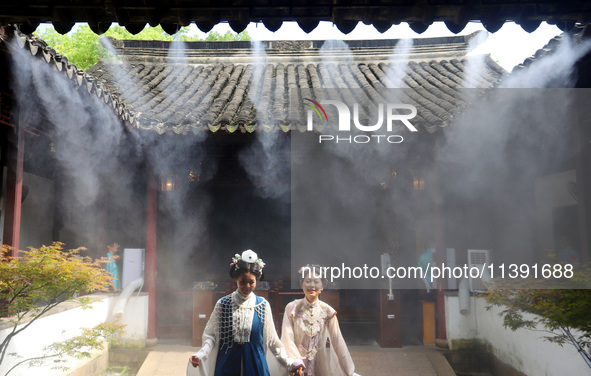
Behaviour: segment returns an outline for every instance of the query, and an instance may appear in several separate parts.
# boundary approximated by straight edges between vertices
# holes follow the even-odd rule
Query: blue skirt
[[[255,311],[253,318],[250,341],[242,344],[234,342],[231,347],[227,347],[221,342],[218,352],[215,369],[215,376],[270,376],[264,349],[263,338],[264,340],[264,323]],[[222,307],[223,317],[232,317],[231,300],[229,296],[222,300]],[[223,325],[221,330],[230,331],[225,333],[224,337],[232,336],[231,318],[229,325]],[[256,296],[256,305],[262,303],[263,298]]]

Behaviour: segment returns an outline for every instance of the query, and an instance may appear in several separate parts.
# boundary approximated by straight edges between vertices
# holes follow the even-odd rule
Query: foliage
[[[128,375],[130,370],[130,367],[126,366],[109,366],[105,372],[104,371],[103,375],[117,375],[119,376]]]
[[[220,34],[219,32],[213,31],[206,36],[205,40],[210,41],[249,41],[250,37],[247,31],[245,30],[240,33],[236,34],[228,30],[225,34]]]
[[[63,250],[63,243],[56,242],[51,245],[20,252],[18,257],[12,257],[10,247],[2,246],[0,253],[0,310],[0,317],[9,317],[5,321],[10,322],[11,331],[0,343],[0,365],[6,357],[8,346],[12,339],[25,330],[43,315],[61,303],[70,300],[76,300],[85,308],[91,304],[89,297],[77,297],[78,295],[99,290],[107,291],[111,278],[103,266],[107,259],[94,260],[79,255],[83,248]],[[51,352],[50,357],[58,357],[72,354],[76,351],[83,353],[84,345],[92,349],[98,337],[109,338],[113,332],[112,326],[106,325],[86,330],[79,337],[60,343],[53,344],[47,350]],[[75,346],[83,346],[76,350]],[[23,360],[20,364],[29,360]]]
[[[69,61],[76,65],[78,68],[87,69],[97,63],[99,58],[113,57],[108,48],[101,43],[102,36],[110,37],[121,40],[123,39],[142,40],[156,40],[171,41],[175,40],[184,41],[197,41],[201,40],[198,36],[189,36],[189,27],[182,27],[175,35],[170,35],[165,32],[161,26],[144,28],[140,33],[134,35],[128,32],[125,28],[118,25],[111,26],[107,32],[101,36],[95,34],[87,24],[79,26],[75,31],[68,34],[60,35],[53,27],[49,27],[40,32],[35,32],[35,35],[42,39],[59,53],[67,57]],[[210,32],[205,39],[209,41],[222,40],[251,40],[246,30],[238,34],[233,33],[229,31],[223,35],[217,32]]]
[[[127,366],[109,366],[105,372],[104,371],[103,375],[117,375],[119,376],[128,375],[129,373],[130,368]]]
[[[506,281],[493,279],[487,292],[486,299],[491,304],[502,308],[501,314],[504,326],[514,331],[521,328],[535,330],[543,325],[548,331],[548,335],[544,337],[546,340],[560,344],[571,343],[581,354],[591,368],[591,356],[585,349],[591,345],[591,278],[591,269],[586,266],[577,266],[574,270],[573,277],[567,280],[551,278],[534,280],[530,279],[520,281],[520,289],[513,288],[516,281],[511,281],[511,289]]]
[[[179,40],[183,41],[200,40],[200,38],[188,36],[189,28],[185,27],[180,28],[176,34],[172,35],[169,34],[164,31],[161,26],[151,27],[146,27],[139,33],[134,35],[127,31],[125,28],[118,25],[115,25],[110,27],[108,31],[103,36],[112,37],[116,39],[147,40],[157,40],[168,41]],[[88,27],[86,24],[84,27]]]
[[[35,34],[42,39],[59,53],[66,56],[71,63],[75,64],[78,68],[86,69],[97,63],[99,57],[104,55],[108,52],[99,42],[99,37],[86,25],[78,28],[75,32],[70,35],[65,34],[63,35],[59,34],[53,27],[49,27],[40,33]]]

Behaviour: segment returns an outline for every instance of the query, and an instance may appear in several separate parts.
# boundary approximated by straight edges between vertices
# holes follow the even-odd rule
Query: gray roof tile
[[[392,63],[390,56],[397,41],[348,41],[350,51],[328,51],[328,58],[320,49],[321,41],[285,42],[264,42],[267,54],[265,63],[256,59],[248,43],[240,42],[194,42],[186,43],[184,54],[176,55],[173,63],[168,62],[169,42],[137,41],[117,41],[116,46],[125,63],[119,70],[120,77],[113,73],[121,63],[113,61],[102,61],[88,71],[106,84],[116,98],[131,113],[137,127],[161,133],[171,131],[178,133],[207,130],[215,132],[221,129],[231,133],[237,130],[251,132],[261,127],[266,130],[277,129],[285,131],[303,128],[299,122],[303,119],[301,91],[311,90],[312,97],[320,100],[325,97],[324,90],[328,88],[363,88],[358,100],[367,103],[383,100],[379,90],[394,84],[388,77],[391,73],[402,76],[401,86],[406,89],[406,99],[419,104],[423,109],[416,120],[430,132],[446,125],[456,111],[466,105],[459,90],[465,86],[467,61],[465,55],[470,36],[418,40],[412,48],[404,72],[400,72],[399,64]],[[486,56],[482,71],[472,84],[481,88],[493,87],[498,84],[504,72],[493,60]],[[360,117],[367,117],[365,110],[361,109]]]

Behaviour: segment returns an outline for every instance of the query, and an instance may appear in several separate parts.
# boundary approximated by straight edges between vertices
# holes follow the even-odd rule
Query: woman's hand
[[[200,366],[201,365],[200,360],[197,356],[193,355],[189,358],[189,361],[193,366],[194,367]]]
[[[292,371],[291,375],[300,376],[302,376],[304,371],[304,367],[303,365]]]

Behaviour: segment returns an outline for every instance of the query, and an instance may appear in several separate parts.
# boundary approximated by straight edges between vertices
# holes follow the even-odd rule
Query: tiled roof
[[[173,132],[179,134],[204,131],[252,132],[261,127],[266,130],[279,129],[286,131],[301,128],[304,110],[301,105],[301,93],[332,87],[363,90],[368,98],[374,98],[380,89],[394,86],[389,77],[392,71],[400,70],[400,57],[393,52],[398,40],[380,40],[376,41],[348,41],[348,50],[322,48],[323,41],[277,41],[261,42],[266,54],[261,59],[249,42],[185,42],[180,50],[169,42],[151,41],[113,41],[122,60],[103,60],[87,71],[105,85],[122,108],[127,120],[135,127],[160,133]],[[415,40],[410,50],[401,84],[410,99],[424,108],[413,122],[430,132],[444,126],[457,110],[464,105],[461,90],[466,85],[468,61],[466,57],[470,36]],[[472,79],[468,86],[484,88],[496,86],[505,72],[487,56],[480,74]],[[260,98],[255,107],[252,98]]]
[[[591,87],[590,65],[591,61],[591,30],[587,25],[577,24],[569,33],[564,32],[552,38],[546,45],[539,49],[531,56],[527,58],[520,64],[514,67],[511,72],[503,81],[503,87],[533,87],[556,88],[586,88]]]
[[[567,38],[571,40],[573,43],[577,44],[589,39],[588,31],[586,29],[586,25],[581,24],[577,24],[567,33],[562,33],[549,40],[548,43],[536,51],[532,56],[528,57],[521,63],[517,65],[513,68],[512,73],[515,73],[525,69],[535,62],[540,60],[557,52],[562,43],[564,43]]]
[[[363,91],[368,98],[374,99],[380,89],[394,86],[389,74],[402,69],[395,51],[396,40],[348,41],[348,50],[336,49],[323,50],[324,41],[284,41],[262,42],[265,54],[265,65],[255,56],[250,42],[186,42],[182,50],[171,49],[171,43],[158,41],[113,41],[122,60],[103,60],[86,72],[79,69],[37,37],[22,34],[16,29],[4,27],[3,32],[13,34],[16,45],[45,62],[71,82],[74,87],[96,96],[118,115],[121,120],[136,128],[162,133],[178,133],[209,131],[252,132],[258,129],[287,131],[302,128],[301,93],[311,91],[315,94],[326,87],[353,88]],[[410,49],[405,71],[400,86],[406,90],[409,100],[424,108],[412,123],[431,133],[444,125],[464,104],[461,92],[465,85],[469,36],[416,39]],[[469,86],[492,87],[498,84],[505,71],[487,56],[479,76],[472,80]],[[252,82],[257,73],[263,78]],[[257,105],[253,104],[253,98],[258,98]]]
[[[512,72],[517,72],[521,70],[525,69],[529,66],[535,61],[540,59],[543,57],[547,56],[555,51],[557,47],[561,42],[565,35],[561,34],[556,36],[550,40],[547,44],[535,52],[532,56],[528,57],[521,63],[517,65],[513,68]]]
[[[58,53],[44,41],[33,35],[28,35],[22,34],[17,28],[2,26],[0,32],[4,40],[11,40],[14,42],[7,45],[21,48],[27,51],[33,56],[38,58],[43,62],[49,65],[51,69],[62,74],[65,79],[69,81],[76,89],[81,90],[96,96],[118,115],[124,121],[129,122],[130,117],[129,113],[124,106],[106,87],[104,83],[74,65],[64,56]]]

